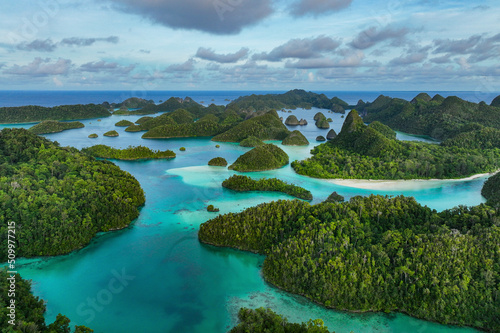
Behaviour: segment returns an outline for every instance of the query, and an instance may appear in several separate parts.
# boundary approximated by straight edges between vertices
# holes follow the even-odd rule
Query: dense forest
[[[484,205],[469,208],[460,207],[439,213],[421,205],[413,198],[399,196],[392,198],[373,195],[369,197],[353,197],[349,202],[323,203],[312,206],[306,202],[297,200],[266,203],[248,209],[241,213],[221,215],[200,225],[199,240],[208,244],[231,247],[267,255],[263,265],[263,274],[267,281],[287,291],[298,294],[331,308],[352,311],[395,311],[407,313],[413,316],[446,324],[468,325],[491,331],[500,331],[500,244],[499,211]]]
[[[294,109],[298,108],[311,109],[312,107],[331,110],[335,112],[344,113],[344,110],[349,108],[348,104],[340,99],[335,97],[330,100],[325,94],[318,94],[311,92],[307,92],[303,90],[295,89],[282,94],[254,95],[240,97],[229,104],[228,108],[254,111],[266,111],[274,109]]]
[[[379,122],[373,122],[367,127],[356,111],[352,110],[346,118],[341,131],[335,138],[314,148],[311,152],[314,156],[303,161],[296,161],[291,164],[297,173],[318,178],[369,179],[427,179],[434,178],[443,179],[467,177],[476,174],[497,171],[500,167],[500,149],[496,148],[489,149],[465,148],[458,145],[441,145],[418,142],[410,142],[395,140],[396,135],[393,130]]]
[[[31,292],[31,282],[22,278],[19,274],[8,274],[5,269],[0,269],[0,329],[2,332],[15,333],[36,332],[47,333],[67,333],[71,332],[70,325],[70,320],[66,317],[60,314],[56,318],[55,322],[48,325],[45,322],[44,316],[46,308],[44,301],[34,296]],[[92,333],[92,330],[84,326],[75,326],[74,333]],[[10,317],[11,312],[9,308],[11,305],[11,299],[15,299],[15,321]],[[12,297],[10,289],[15,290],[15,297]],[[15,288],[11,288],[11,281],[15,281]],[[15,325],[8,323],[12,319]]]
[[[3,129],[0,133],[0,241],[2,248],[7,248],[7,224],[11,221],[16,222],[16,248],[18,257],[29,257],[65,254],[84,246],[99,232],[124,228],[139,215],[138,207],[144,204],[145,196],[137,180],[128,173],[121,170],[109,161],[98,161],[74,148],[67,147],[61,148],[55,143],[22,129]],[[0,251],[0,261],[6,261],[7,251]]]
[[[328,328],[324,326],[324,322],[320,319],[310,320],[306,323],[289,323],[287,319],[281,316],[269,309],[260,308],[253,310],[245,308],[241,308],[238,314],[238,316],[240,323],[229,331],[229,333],[248,333],[252,332],[287,333],[329,333]]]
[[[65,130],[81,128],[85,127],[83,123],[77,121],[71,122],[63,122],[50,120],[46,120],[33,126],[29,129],[32,133],[39,134],[45,134],[61,132]]]
[[[260,146],[265,144],[262,140],[257,138],[253,136],[250,136],[240,142],[239,145],[243,147],[255,147]]]
[[[141,98],[136,97],[132,97],[127,99],[120,103],[110,103],[106,102],[102,103],[103,106],[111,110],[118,109],[126,110],[127,109],[136,109],[143,108],[150,104],[154,104],[154,100],[148,100]]]
[[[240,142],[248,137],[253,136],[261,140],[283,140],[291,133],[281,121],[276,111],[274,110],[261,115],[253,117],[242,122],[222,133],[216,136],[212,139],[213,141],[230,142]]]
[[[142,146],[130,147],[123,149],[118,149],[114,148],[104,145],[97,145],[87,148],[83,148],[81,151],[95,157],[111,159],[127,160],[150,159],[166,159],[175,158],[176,154],[170,150],[161,151],[157,150],[151,150],[150,148]]]
[[[360,104],[356,107],[366,122],[379,121],[396,130],[414,134],[427,135],[439,140],[451,138],[465,131],[469,131],[470,123],[475,123],[500,129],[500,107],[495,106],[495,101],[488,105],[484,102],[474,103],[463,100],[455,96],[444,98],[438,94],[432,98],[425,93],[421,93],[410,102],[405,100],[381,95],[371,103]]]
[[[296,197],[300,199],[309,200],[313,199],[311,192],[301,187],[284,182],[276,178],[264,178],[257,180],[255,180],[249,177],[240,175],[234,175],[223,181],[222,186],[229,189],[237,191],[268,191],[281,192]]]
[[[293,130],[282,142],[282,144],[288,146],[305,146],[309,145],[309,141],[307,139],[300,131],[296,130]]]
[[[216,158],[212,158],[208,163],[209,166],[217,166],[226,167],[228,164],[227,160],[222,157],[214,157]]]
[[[237,158],[237,159],[228,169],[242,172],[261,171],[277,169],[282,167],[289,163],[289,157],[282,149],[275,145],[271,144],[264,144],[256,147]]]
[[[111,114],[103,105],[88,104],[86,105],[65,105],[52,107],[32,106],[34,105],[17,107],[0,107],[0,123],[17,123],[38,122],[46,120],[66,120],[85,119],[105,117],[111,116]]]
[[[500,208],[500,172],[490,177],[485,183],[482,189],[481,194],[488,200],[488,204],[495,207]]]

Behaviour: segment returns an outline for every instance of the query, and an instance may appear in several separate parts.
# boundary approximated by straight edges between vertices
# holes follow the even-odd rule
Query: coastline
[[[411,179],[407,180],[403,179],[399,180],[383,180],[361,179],[323,179],[326,181],[333,184],[341,186],[371,190],[388,190],[399,191],[431,188],[435,187],[439,187],[443,185],[443,183],[464,182],[470,181],[484,177],[494,175],[500,171],[500,170],[495,171],[497,172],[476,174],[465,178],[451,179]]]

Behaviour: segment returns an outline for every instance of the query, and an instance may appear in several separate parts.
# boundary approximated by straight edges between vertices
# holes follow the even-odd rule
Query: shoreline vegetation
[[[392,198],[372,195],[368,197],[353,197],[350,201],[341,203],[322,203],[312,206],[300,200],[282,200],[258,205],[242,212],[221,215],[202,224],[199,233],[200,242],[222,247],[229,247],[265,255],[262,273],[266,281],[285,291],[304,296],[314,302],[333,309],[355,312],[400,312],[419,318],[445,324],[473,327],[493,331],[500,330],[500,310],[496,304],[498,267],[490,265],[498,260],[496,250],[500,241],[500,231],[496,225],[500,212],[487,205],[453,208],[439,213],[417,203],[414,198],[400,196]]]
[[[60,147],[56,143],[23,129],[3,129],[0,134],[0,221],[23,221],[23,228],[18,230],[16,237],[18,251],[17,256],[26,258],[66,254],[85,247],[98,233],[128,227],[139,215],[139,209],[145,202],[145,195],[138,181],[131,175],[109,161],[98,160],[72,147]],[[6,261],[6,252],[0,252],[0,261]],[[0,242],[7,249],[7,238]]]
[[[78,121],[68,122],[54,121],[50,120],[46,120],[35,125],[28,129],[31,132],[38,135],[43,134],[58,133],[67,130],[73,129],[84,128],[85,126],[84,124]]]
[[[238,175],[234,175],[223,181],[222,186],[231,190],[240,192],[255,191],[262,191],[279,192],[301,199],[309,201],[313,199],[311,192],[303,188],[293,184],[289,184],[276,178],[263,178],[256,180],[246,176]]]
[[[94,157],[104,158],[108,159],[127,160],[157,159],[171,159],[176,157],[176,155],[173,151],[169,150],[162,151],[158,150],[151,150],[150,148],[142,146],[138,146],[134,147],[130,146],[125,149],[118,149],[114,148],[104,145],[97,145],[90,147],[82,149],[82,152]]]

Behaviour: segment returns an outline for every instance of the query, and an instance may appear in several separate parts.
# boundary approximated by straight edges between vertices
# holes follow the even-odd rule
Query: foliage
[[[274,109],[294,109],[299,108],[310,109],[313,107],[324,109],[338,110],[339,107],[343,109],[348,108],[347,103],[335,97],[329,100],[325,94],[318,94],[311,92],[307,92],[303,90],[295,89],[282,94],[254,95],[240,97],[229,104],[228,107],[244,110],[257,111],[266,111]]]
[[[491,106],[500,107],[500,95],[495,98],[493,100],[490,105]]]
[[[373,129],[385,136],[386,138],[391,139],[396,139],[396,132],[389,127],[385,125],[378,121],[371,122],[368,126]]]
[[[134,123],[130,121],[126,120],[122,120],[118,122],[115,125],[115,126],[120,127],[127,127],[133,125],[134,125]]]
[[[229,164],[228,163],[225,158],[220,157],[216,157],[212,159],[208,162],[209,167],[210,166],[220,166],[225,167]]]
[[[93,133],[89,135],[88,138],[98,138],[98,135],[95,133]]]
[[[286,183],[276,178],[264,178],[257,180],[255,180],[249,177],[240,175],[234,175],[222,182],[222,186],[229,189],[237,191],[270,191],[281,192],[296,197],[300,199],[309,200],[313,199],[311,192],[301,187],[291,184]]]
[[[120,103],[111,103],[104,102],[103,105],[104,106],[111,109],[121,108],[124,109],[134,109],[143,108],[148,105],[150,104],[154,104],[154,100],[148,100],[141,98],[136,97],[132,97],[127,99]]]
[[[199,238],[202,242],[219,246],[226,246],[268,255],[263,263],[263,274],[267,281],[289,292],[303,295],[316,302],[336,309],[354,311],[401,311],[413,316],[446,324],[468,325],[493,331],[500,331],[500,308],[497,303],[500,287],[500,232],[498,211],[483,205],[468,209],[460,208],[439,213],[417,203],[415,199],[401,196],[393,198],[373,196],[367,197],[355,197],[345,203],[322,203],[314,206],[302,201],[280,201],[262,204],[240,213],[221,215],[200,225]],[[461,229],[451,229],[457,225]]]
[[[500,173],[497,173],[489,178],[485,183],[482,189],[481,194],[487,199],[489,204],[493,206],[499,207],[500,205]]]
[[[109,131],[103,134],[103,136],[114,137],[120,136],[119,135],[119,134],[116,130],[112,130],[110,131]]]
[[[475,123],[500,129],[500,107],[490,106],[483,102],[477,104],[463,100],[454,96],[444,98],[440,96],[436,96],[431,99],[427,94],[421,94],[410,102],[396,98],[391,98],[381,95],[374,102],[366,104],[360,107],[359,111],[364,115],[364,120],[370,122],[378,120],[394,129],[414,134],[425,135],[441,140],[453,137],[462,132],[464,127],[471,123]]]
[[[111,159],[127,160],[148,159],[162,159],[175,158],[176,156],[174,152],[170,150],[160,151],[158,150],[154,151],[147,147],[141,146],[134,147],[130,146],[125,149],[118,149],[114,148],[104,145],[97,145],[87,148],[83,148],[81,151],[95,157]]]
[[[228,169],[242,172],[259,171],[270,170],[280,168],[289,163],[289,157],[282,149],[272,144],[264,144],[253,149],[240,156]]]
[[[325,202],[329,202],[333,203],[338,202],[344,202],[345,199],[344,196],[341,195],[336,192],[334,192],[329,195],[329,196],[325,201]]]
[[[137,120],[136,120],[135,124],[139,124],[139,125],[144,123],[145,122],[154,118],[155,117],[148,116],[144,116],[142,117]]]
[[[213,136],[227,129],[219,122],[219,118],[211,114],[207,115],[200,119],[194,122],[187,111],[181,109],[176,111],[185,111],[181,113],[169,115],[167,119],[170,119],[167,124],[154,127],[142,136],[142,138],[162,138],[185,137],[202,137]],[[149,124],[152,120],[145,123],[140,126],[149,126]]]
[[[34,105],[15,107],[0,107],[0,123],[16,123],[37,122],[47,120],[63,120],[86,119],[112,116],[111,113],[101,105],[89,104],[85,105],[66,105],[51,107],[34,106]]]
[[[324,322],[320,319],[310,320],[306,323],[289,323],[286,318],[284,318],[269,309],[260,308],[253,310],[242,307],[237,315],[241,322],[229,331],[229,333],[265,332],[282,333],[329,333],[328,328],[324,326]]]
[[[11,332],[15,333],[30,332],[55,333],[60,332],[70,332],[69,324],[70,320],[59,313],[55,322],[47,326],[45,322],[44,315],[46,308],[44,301],[35,296],[31,292],[31,281],[23,279],[18,273],[12,274],[8,274],[5,269],[0,269],[0,330],[3,332]],[[15,300],[15,315],[14,326],[8,322],[13,318],[9,317],[10,312],[11,299]],[[80,332],[93,332],[94,331],[80,325]],[[15,297],[10,296],[11,290],[15,290]],[[15,287],[11,289],[11,281],[14,281]],[[81,330],[86,328],[86,331]]]
[[[452,138],[446,140],[442,142],[442,146],[453,146],[466,148],[479,149],[485,149],[500,148],[500,129],[489,127],[484,127],[478,124],[476,125],[470,125],[471,131],[467,131],[459,134]]]
[[[283,145],[292,146],[305,146],[309,145],[309,141],[307,139],[300,131],[296,130],[293,130],[282,142]]]
[[[211,204],[207,206],[207,211],[210,212],[219,212],[219,208],[213,207],[215,206]]]
[[[290,132],[280,120],[276,111],[270,111],[262,115],[253,117],[242,122],[222,133],[216,136],[212,139],[213,141],[232,142],[240,142],[246,138],[253,136],[262,140],[283,140]]]
[[[260,146],[265,144],[263,141],[253,136],[250,136],[240,142],[239,145],[243,147],[255,147]]]
[[[303,161],[293,162],[292,166],[297,173],[319,178],[370,179],[425,179],[434,178],[445,179],[466,177],[475,174],[487,172],[493,172],[500,168],[500,149],[491,149],[487,150],[463,148],[452,146],[447,146],[418,142],[405,142],[387,138],[393,136],[386,129],[382,130],[385,134],[378,131],[384,125],[366,126],[355,110],[352,110],[347,117],[341,131],[337,137],[326,143],[315,147],[312,151],[313,157]]]
[[[139,215],[137,207],[144,204],[145,199],[143,191],[136,179],[110,162],[97,160],[72,148],[60,148],[55,143],[22,129],[5,129],[0,132],[0,236],[0,246],[7,249],[7,223],[13,220],[16,224],[16,247],[18,257],[46,256],[64,254],[85,246],[98,232],[124,228]],[[0,261],[6,261],[6,251],[1,251]]]
[[[85,127],[83,123],[77,121],[71,122],[62,122],[51,120],[46,120],[33,126],[28,130],[36,134],[44,134],[61,132],[67,130],[81,128]]]
[[[186,151],[186,148],[184,147],[180,147],[179,150],[182,151]]]

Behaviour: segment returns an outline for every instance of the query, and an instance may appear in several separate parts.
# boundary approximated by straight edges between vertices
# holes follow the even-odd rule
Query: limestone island
[[[276,169],[280,168],[289,163],[289,157],[282,149],[272,144],[266,144],[252,149],[239,157],[228,169],[243,172],[262,171]]]
[[[98,138],[98,135],[95,133],[93,133],[89,135],[88,138]]]
[[[220,157],[216,157],[212,159],[208,162],[209,167],[210,166],[218,166],[225,167],[229,164],[228,163],[225,158]]]
[[[67,130],[81,128],[85,127],[84,124],[78,121],[70,122],[63,122],[51,120],[47,120],[35,125],[28,130],[35,134],[43,134],[56,133],[61,132]]]
[[[112,137],[118,137],[119,135],[120,134],[116,131],[114,130],[110,130],[112,131],[109,131],[103,134],[103,136]]]
[[[259,139],[254,136],[250,136],[240,142],[239,145],[243,147],[255,147],[260,146],[266,144],[261,140]]]
[[[81,151],[95,157],[111,159],[126,160],[153,159],[168,159],[175,158],[176,154],[170,150],[161,151],[157,150],[151,150],[150,148],[142,146],[132,147],[131,146],[125,149],[118,149],[114,148],[104,145],[97,145],[87,148],[83,148]]]
[[[133,125],[134,125],[134,123],[130,121],[126,120],[122,120],[118,122],[115,125],[115,126],[120,127],[127,127]]]
[[[305,200],[312,200],[313,198],[311,192],[301,187],[291,184],[286,183],[276,178],[270,178],[268,179],[264,178],[257,180],[255,180],[249,177],[240,175],[235,175],[225,180],[222,184],[223,187],[236,191],[242,192],[249,191],[265,191],[280,192]]]
[[[289,134],[282,142],[283,145],[290,146],[305,146],[309,145],[309,141],[307,139],[300,131],[296,130],[295,130]]]

